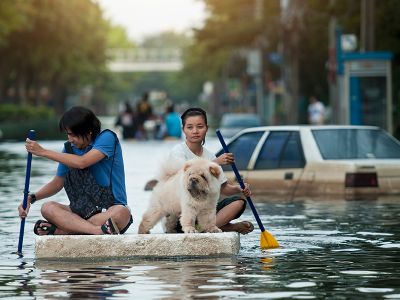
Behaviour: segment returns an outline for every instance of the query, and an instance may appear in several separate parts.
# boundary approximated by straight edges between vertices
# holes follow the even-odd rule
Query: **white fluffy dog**
[[[200,232],[222,232],[216,225],[216,205],[220,195],[220,186],[219,177],[222,171],[218,164],[204,159],[194,159],[186,162],[181,168],[177,163],[172,161],[168,162],[162,166],[161,175],[157,184],[153,190],[148,209],[144,214],[141,222],[139,226],[139,233],[149,233],[156,223],[165,217],[164,228],[167,233],[172,233],[176,232],[176,225],[179,218],[184,233],[193,233],[198,232],[195,227],[196,220]]]

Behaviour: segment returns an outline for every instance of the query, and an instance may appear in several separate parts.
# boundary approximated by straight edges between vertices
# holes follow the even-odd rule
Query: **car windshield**
[[[381,130],[373,129],[324,129],[320,130],[311,130],[314,136],[323,158],[327,160],[340,159],[400,159],[400,143]]]
[[[253,115],[227,115],[222,118],[221,125],[221,127],[229,128],[238,127],[244,127],[242,128],[251,127],[255,127],[260,125],[260,122],[257,116]]]

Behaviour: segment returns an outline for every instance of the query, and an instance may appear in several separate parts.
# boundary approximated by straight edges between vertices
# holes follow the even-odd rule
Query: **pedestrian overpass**
[[[126,48],[122,49],[118,48],[119,49],[109,49],[107,53],[108,57],[109,57],[108,68],[111,72],[175,72],[179,71],[183,68],[182,53],[182,49],[178,48]]]

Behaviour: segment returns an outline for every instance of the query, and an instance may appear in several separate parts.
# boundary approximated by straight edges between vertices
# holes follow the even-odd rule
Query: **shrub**
[[[17,121],[18,122],[30,120],[42,120],[51,118],[56,116],[55,115],[54,109],[44,106],[30,106],[26,105],[4,104],[0,104],[0,123]]]
[[[65,134],[59,132],[58,123],[58,118],[52,108],[41,106],[37,107],[29,106],[22,106],[10,104],[2,104],[0,107],[0,140],[13,140],[24,141],[27,136],[28,131],[33,128],[36,132],[36,139],[42,140],[65,139]]]

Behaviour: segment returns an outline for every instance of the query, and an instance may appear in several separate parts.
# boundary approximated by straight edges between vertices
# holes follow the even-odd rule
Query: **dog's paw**
[[[138,234],[148,234],[150,233],[149,229],[145,228],[146,227],[142,224],[140,224],[138,230]]]
[[[206,232],[213,233],[217,233],[222,232],[222,230],[216,226],[214,227],[212,227],[206,230]]]
[[[187,226],[189,227],[184,227],[182,228],[184,233],[198,233],[198,231],[193,227]]]

